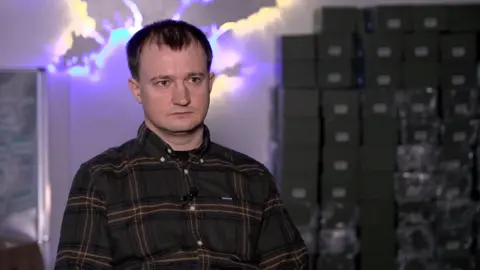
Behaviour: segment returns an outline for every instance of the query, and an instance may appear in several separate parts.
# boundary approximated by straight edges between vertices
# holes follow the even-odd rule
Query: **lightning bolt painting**
[[[87,3],[81,0],[66,0],[70,11],[71,23],[67,27],[55,47],[55,58],[53,62],[48,68],[50,72],[66,72],[72,76],[88,78],[92,80],[99,80],[102,68],[107,60],[117,48],[123,47],[133,34],[141,28],[143,23],[143,16],[136,4],[130,0],[121,0],[128,9],[131,16],[123,20],[119,20],[114,23],[106,22],[101,25],[102,31],[98,31],[97,22],[88,14]],[[238,51],[235,43],[241,42],[243,38],[249,35],[264,32],[266,27],[279,21],[286,10],[293,5],[294,0],[276,0],[275,6],[265,7],[250,15],[237,21],[224,23],[218,27],[215,23],[201,27],[208,35],[215,57],[212,68],[217,74],[217,79],[214,86],[212,98],[217,98],[228,92],[233,92],[242,87],[244,80],[248,80],[248,76],[254,72],[255,61],[248,56],[248,50]],[[171,15],[171,19],[181,19],[184,15],[194,4],[209,5],[214,0],[181,0],[179,8]],[[89,48],[88,52],[80,54],[73,52],[76,46],[83,48]],[[251,67],[245,65],[245,58],[250,58],[248,62]],[[227,40],[219,43],[220,39]]]

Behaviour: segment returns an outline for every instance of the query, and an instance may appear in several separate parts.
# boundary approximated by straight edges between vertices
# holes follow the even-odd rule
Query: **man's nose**
[[[172,102],[176,105],[182,106],[186,106],[191,102],[188,88],[186,87],[184,82],[181,82],[177,84],[178,86],[174,91],[173,98]]]

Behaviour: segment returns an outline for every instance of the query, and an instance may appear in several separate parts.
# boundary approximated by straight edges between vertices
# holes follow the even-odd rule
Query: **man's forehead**
[[[208,70],[207,72],[206,58],[205,53],[201,54],[203,51],[187,49],[179,50],[173,50],[167,46],[158,48],[158,46],[154,45],[147,49],[140,62],[140,72],[149,79],[154,78],[168,77],[171,78],[183,78],[202,74],[206,77]]]
[[[201,54],[205,55],[203,48],[199,42],[195,41],[176,46],[171,46],[167,44],[159,42],[150,41],[144,45],[143,51],[156,52],[163,53],[167,54],[168,53],[193,53],[197,54],[201,53]]]

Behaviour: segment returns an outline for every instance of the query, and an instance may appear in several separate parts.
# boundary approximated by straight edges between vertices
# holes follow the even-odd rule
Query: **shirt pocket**
[[[200,236],[205,246],[208,250],[221,256],[226,255],[232,259],[245,262],[251,261],[255,252],[258,238],[260,231],[263,205],[248,201],[236,198],[225,197],[223,198],[199,198],[196,202],[196,207],[200,215]]]

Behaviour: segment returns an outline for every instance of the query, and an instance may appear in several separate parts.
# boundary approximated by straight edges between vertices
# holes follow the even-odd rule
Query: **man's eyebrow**
[[[170,80],[174,78],[173,76],[169,75],[157,75],[153,77],[149,80],[151,81],[166,80]],[[191,72],[187,74],[187,77],[206,77],[206,74],[203,72]]]
[[[193,77],[197,76],[200,77],[204,77],[207,75],[203,72],[190,72],[189,74],[188,72],[188,77]]]
[[[168,75],[158,75],[153,77],[149,80],[151,81],[164,80],[171,79],[172,77]]]

